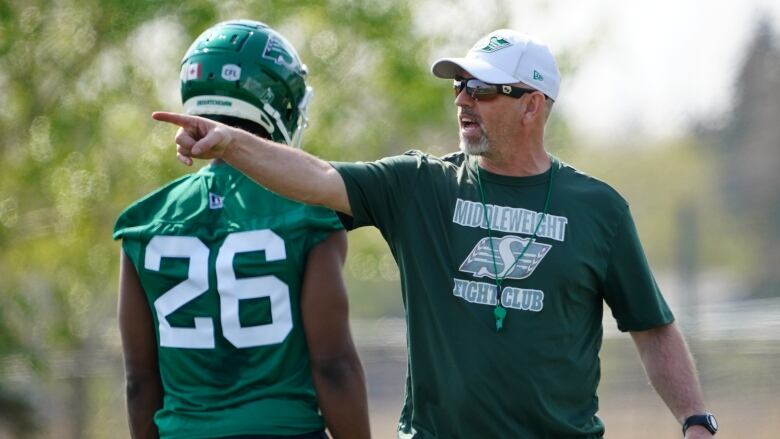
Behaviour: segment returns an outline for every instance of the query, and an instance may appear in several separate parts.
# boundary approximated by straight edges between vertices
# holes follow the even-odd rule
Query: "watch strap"
[[[712,435],[715,435],[718,430],[718,425],[716,420],[713,414],[708,412],[704,412],[703,414],[699,414],[688,417],[685,421],[682,428],[683,436],[691,426],[698,425],[704,426]]]

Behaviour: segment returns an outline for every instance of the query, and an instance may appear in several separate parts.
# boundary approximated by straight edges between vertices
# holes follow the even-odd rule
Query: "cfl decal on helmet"
[[[235,64],[227,64],[223,65],[221,74],[222,78],[228,81],[238,81],[241,76],[241,67]]]
[[[292,70],[297,70],[298,65],[297,64],[294,57],[287,51],[283,43],[279,39],[274,36],[269,36],[265,49],[263,53],[263,57],[274,61],[276,64],[284,66]]]

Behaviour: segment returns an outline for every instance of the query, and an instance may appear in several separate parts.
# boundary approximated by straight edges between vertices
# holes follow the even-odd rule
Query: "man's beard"
[[[484,131],[480,135],[479,140],[474,140],[469,138],[465,138],[462,134],[459,135],[460,141],[459,146],[460,150],[467,154],[471,155],[480,156],[484,155],[489,151],[490,147],[488,139]]]

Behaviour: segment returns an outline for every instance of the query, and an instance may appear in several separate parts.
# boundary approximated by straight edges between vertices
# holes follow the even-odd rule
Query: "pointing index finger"
[[[154,120],[166,122],[174,124],[183,127],[189,127],[195,125],[197,118],[192,116],[178,113],[167,112],[163,111],[157,111],[152,113],[152,117]]]

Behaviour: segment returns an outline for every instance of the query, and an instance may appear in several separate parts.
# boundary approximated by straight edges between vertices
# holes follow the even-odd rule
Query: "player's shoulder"
[[[119,215],[114,228],[114,238],[119,239],[123,233],[135,228],[146,227],[154,223],[169,222],[183,222],[193,215],[193,212],[198,212],[207,207],[209,198],[203,196],[203,188],[202,181],[206,176],[199,172],[182,176],[161,186],[133,202],[124,210]]]
[[[300,207],[305,213],[306,217],[310,220],[323,221],[321,220],[329,221],[335,219],[341,228],[336,212],[328,208],[321,206],[311,205],[300,203],[293,201],[293,203],[297,203]]]

